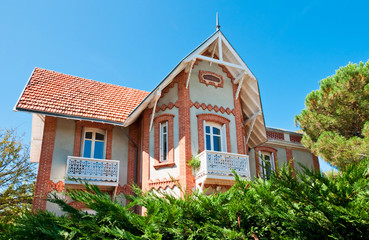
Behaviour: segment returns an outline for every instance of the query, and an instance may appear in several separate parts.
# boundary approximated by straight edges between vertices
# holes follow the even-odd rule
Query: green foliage
[[[340,169],[344,169],[347,165],[353,162],[358,162],[365,157],[369,156],[369,121],[369,60],[366,64],[360,63],[359,65],[350,63],[336,71],[336,74],[320,81],[320,89],[312,92],[306,97],[305,104],[305,108],[295,119],[296,124],[303,129],[304,135],[302,142],[306,147],[310,148],[313,152]]]
[[[16,135],[14,130],[0,130],[0,230],[7,227],[7,224],[11,223],[15,217],[30,210],[33,194],[35,175],[35,164],[29,162],[29,152],[27,148]]]
[[[193,157],[192,155],[190,162],[189,160],[188,165],[194,169],[195,169],[195,170],[200,168],[201,162],[197,157]]]
[[[189,195],[184,189],[182,198],[168,194],[157,194],[153,192],[142,192],[138,187],[134,188],[135,195],[126,197],[129,201],[128,205],[124,207],[116,200],[111,200],[109,195],[100,191],[96,186],[86,185],[88,191],[72,191],[68,194],[73,200],[83,202],[89,208],[97,212],[91,215],[81,210],[74,209],[56,196],[51,196],[50,201],[59,205],[69,215],[58,217],[48,212],[41,212],[34,215],[26,214],[17,220],[3,237],[9,239],[253,239],[257,237],[261,239],[367,239],[369,232],[369,162],[366,158],[358,164],[348,166],[345,172],[341,172],[333,177],[305,169],[303,173],[297,172],[294,178],[291,170],[286,166],[281,169],[268,180],[259,179],[253,180],[241,180],[236,174],[236,183],[228,192],[208,195],[197,192]],[[147,213],[143,216],[135,214],[131,209],[136,205],[145,207]]]

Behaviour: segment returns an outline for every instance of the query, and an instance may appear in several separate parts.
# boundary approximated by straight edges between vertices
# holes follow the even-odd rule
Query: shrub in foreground
[[[57,197],[51,197],[49,201],[57,203],[68,215],[58,217],[48,212],[40,212],[36,214],[26,214],[18,219],[2,237],[9,239],[257,239],[368,239],[369,233],[369,197],[368,160],[364,160],[358,164],[347,167],[346,171],[334,176],[328,176],[306,169],[302,172],[297,172],[295,178],[289,167],[284,167],[268,180],[241,180],[236,175],[236,183],[228,192],[215,194],[208,196],[199,193],[187,194],[180,198],[166,194],[159,196],[151,192],[143,193],[139,188],[134,188],[135,196],[125,196],[131,202],[123,208],[117,201],[112,201],[109,195],[101,192],[97,187],[86,184],[87,191],[72,191],[68,193],[73,200],[82,202],[89,208],[96,211],[94,215],[73,208]],[[146,216],[141,216],[136,214],[131,210],[135,206],[142,206],[147,209]]]

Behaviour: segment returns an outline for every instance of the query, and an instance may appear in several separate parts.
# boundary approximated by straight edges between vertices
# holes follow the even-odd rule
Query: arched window
[[[105,157],[105,153],[106,131],[100,129],[90,128],[86,128],[84,129],[83,140],[82,151],[83,157],[89,158],[104,159]]]
[[[204,121],[205,131],[204,130],[205,140],[205,144],[206,150],[214,151],[225,152],[227,151],[225,141],[226,135],[225,137],[225,133],[224,124],[223,126],[219,124],[211,122]]]

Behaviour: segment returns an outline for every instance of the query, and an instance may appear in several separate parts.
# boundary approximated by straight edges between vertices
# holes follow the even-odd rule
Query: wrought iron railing
[[[231,153],[210,151],[205,150],[196,157],[201,161],[200,167],[196,173],[196,179],[207,175],[227,176],[233,178],[232,169],[234,169],[237,174],[242,177],[246,177],[250,178],[249,157],[248,155],[244,155]]]
[[[79,157],[69,156],[67,160],[66,179],[68,181],[73,178],[77,179],[81,179],[87,181],[99,182],[104,183],[118,183],[119,179],[119,161],[115,160],[95,159]]]

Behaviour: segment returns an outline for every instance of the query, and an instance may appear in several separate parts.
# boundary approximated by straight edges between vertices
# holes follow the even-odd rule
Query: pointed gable
[[[247,141],[252,148],[263,143],[267,140],[265,125],[258,84],[257,80],[250,70],[228,41],[221,31],[219,29],[183,59],[161,82],[149,95],[130,115],[124,125],[127,126],[134,122],[140,114],[146,107],[155,105],[153,104],[160,96],[162,90],[171,83],[175,76],[176,76],[182,71],[191,72],[194,63],[198,60],[202,60],[217,64],[223,67],[229,72],[232,77],[233,83],[238,85],[236,97],[241,99],[241,105],[244,122],[247,132]],[[189,78],[186,83],[188,85]]]

